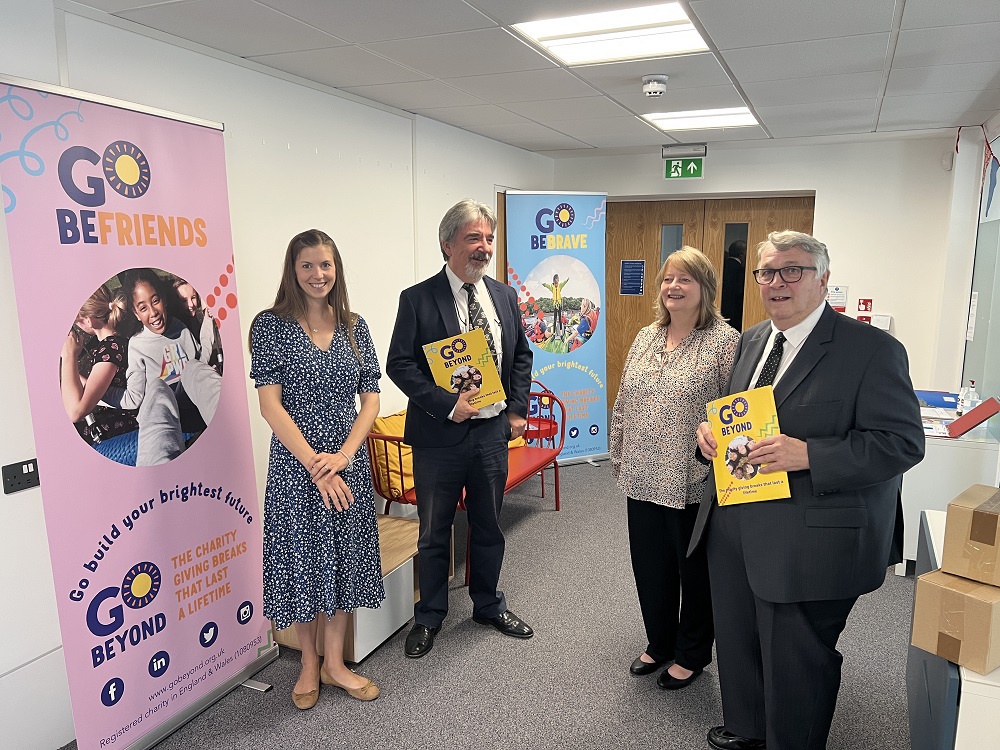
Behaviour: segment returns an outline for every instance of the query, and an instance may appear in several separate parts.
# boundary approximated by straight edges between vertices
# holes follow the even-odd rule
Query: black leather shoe
[[[631,674],[638,676],[642,676],[650,674],[661,668],[669,660],[663,660],[651,662],[645,662],[640,658],[635,658],[630,667]]]
[[[702,674],[703,670],[699,668],[693,671],[689,677],[682,679],[670,675],[669,668],[661,673],[657,679],[657,685],[660,689],[669,690],[675,690],[684,688],[689,685]]]
[[[439,628],[431,628],[421,624],[414,624],[406,638],[404,650],[405,656],[411,658],[419,658],[425,655],[432,649],[435,636]]]
[[[480,624],[491,625],[503,634],[514,637],[524,639],[530,638],[534,635],[532,628],[515,615],[509,609],[501,614],[491,618],[473,617],[474,621]]]
[[[728,731],[722,726],[710,728],[707,738],[709,746],[718,750],[766,750],[766,745],[765,740],[759,739],[745,738],[734,734]]]

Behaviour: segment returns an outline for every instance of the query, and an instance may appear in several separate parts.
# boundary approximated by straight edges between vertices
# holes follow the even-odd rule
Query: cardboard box
[[[1000,548],[1000,491],[995,486],[973,485],[948,504],[942,568],[945,572],[995,586],[1000,586],[1000,569],[998,565],[998,552]]]
[[[911,644],[985,676],[1000,665],[1000,588],[972,581],[937,570],[922,575],[917,579]]]

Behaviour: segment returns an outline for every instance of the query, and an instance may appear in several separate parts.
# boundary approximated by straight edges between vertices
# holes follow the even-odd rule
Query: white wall
[[[925,388],[957,389],[961,370],[961,321],[968,304],[978,187],[970,166],[976,163],[976,144],[964,145],[951,172],[942,167],[942,157],[954,151],[954,137],[788,146],[756,144],[743,147],[709,147],[704,179],[669,183],[663,179],[664,162],[657,155],[555,160],[556,189],[605,190],[612,196],[685,198],[705,194],[732,194],[816,192],[814,234],[829,246],[832,262],[831,284],[848,285],[852,306],[859,297],[873,298],[876,312],[893,314],[893,332],[908,348],[914,385]]]
[[[353,305],[369,323],[383,365],[400,290],[440,268],[435,232],[442,213],[457,200],[471,196],[492,204],[495,183],[551,190],[552,160],[408,114],[260,71],[237,60],[81,9],[79,15],[54,10],[56,2],[0,0],[0,73],[60,85],[224,124],[230,204],[243,331],[227,340],[227,364],[234,363],[233,351],[245,349],[246,332],[253,314],[272,303],[288,238],[309,226],[325,230],[335,239],[343,255]],[[0,656],[0,745],[14,747],[57,747],[73,738],[39,489],[2,498],[0,527],[14,530],[0,554],[2,599],[31,614],[31,624],[4,638]],[[4,424],[19,426],[0,434],[0,464],[12,463],[34,455],[18,326],[0,326],[0,346],[6,354],[0,372],[0,393],[4,393]],[[248,382],[257,478],[262,499],[270,432],[258,413],[255,393]],[[8,322],[17,320],[8,248],[0,244],[0,312]],[[406,401],[387,378],[383,378],[383,413],[404,407]],[[213,283],[192,278],[196,287],[210,288]],[[58,467],[39,467],[43,486],[45,473]]]

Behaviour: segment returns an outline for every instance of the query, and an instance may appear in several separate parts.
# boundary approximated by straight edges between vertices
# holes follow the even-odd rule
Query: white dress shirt
[[[474,286],[477,299],[487,318],[493,338],[495,351],[498,363],[502,362],[503,353],[502,344],[502,331],[500,322],[488,290],[484,281],[480,279]],[[445,264],[445,270],[453,295],[457,314],[462,332],[467,332],[471,329],[468,307],[468,295],[463,286],[464,282],[455,274],[449,266]],[[480,408],[478,416],[471,418],[476,419],[492,418],[499,415],[506,407],[506,401],[501,401],[494,404]],[[454,416],[454,410],[449,415],[449,420]]]
[[[779,366],[773,384],[776,386],[800,350],[803,343],[816,326],[827,304],[825,300],[814,311],[801,322],[784,331],[785,341]],[[772,321],[771,326],[771,331],[751,379],[749,388],[753,388],[759,377],[768,354],[772,349],[775,337],[779,331]]]

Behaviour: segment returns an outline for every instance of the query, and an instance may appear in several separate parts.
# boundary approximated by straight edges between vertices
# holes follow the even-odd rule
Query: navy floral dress
[[[306,468],[272,434],[264,506],[264,613],[281,630],[296,622],[310,622],[320,610],[333,617],[334,610],[352,611],[359,607],[377,608],[384,598],[372,477],[364,444],[356,454],[352,470],[343,475],[356,500],[346,511],[327,510]],[[359,363],[342,325],[335,332],[328,352],[317,348],[299,324],[264,311],[251,326],[252,362],[250,375],[257,386],[282,385],[282,404],[314,451],[334,453],[343,445],[357,416],[355,397],[358,393],[378,392],[381,373],[367,324],[359,316],[355,328],[355,339],[363,361]]]

